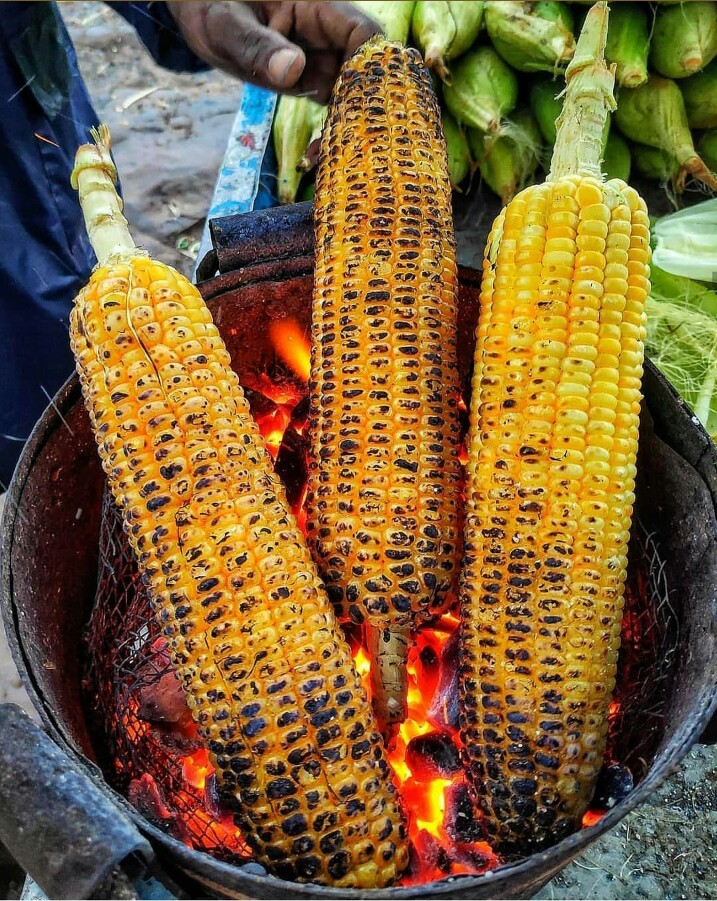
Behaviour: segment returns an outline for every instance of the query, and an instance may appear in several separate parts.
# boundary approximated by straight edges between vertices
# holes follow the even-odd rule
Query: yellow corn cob
[[[114,187],[116,173],[109,154],[109,136],[105,129],[95,136],[98,144],[79,149],[72,181],[78,187],[88,230],[100,263],[76,301],[71,320],[72,346],[105,471],[124,521],[200,733],[209,750],[224,796],[234,796],[239,822],[260,859],[274,874],[290,879],[364,888],[391,884],[407,861],[404,827],[379,736],[349,652],[244,397],[223,342],[197,289],[171,268],[148,258],[132,243]]]
[[[406,663],[410,627],[442,609],[457,566],[459,480],[457,399],[456,310],[457,279],[449,178],[439,110],[429,76],[417,52],[380,39],[369,42],[345,65],[334,90],[322,140],[315,204],[316,262],[313,309],[310,435],[311,454],[307,509],[307,536],[330,595],[341,615],[366,624],[374,709],[385,725],[403,720],[406,710]]]
[[[462,739],[492,844],[507,856],[532,852],[553,843],[578,827],[590,801],[602,759],[619,647],[627,548],[633,502],[645,326],[644,306],[649,290],[649,236],[646,206],[635,191],[619,179],[604,183],[600,174],[602,127],[612,101],[613,76],[602,60],[607,26],[607,6],[600,2],[589,11],[574,60],[567,69],[568,86],[548,182],[522,191],[497,218],[487,245],[472,389],[464,569],[461,582],[462,662],[460,689]]]

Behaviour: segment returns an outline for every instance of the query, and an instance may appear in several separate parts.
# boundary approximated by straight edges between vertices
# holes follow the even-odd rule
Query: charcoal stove
[[[6,628],[20,673],[52,743],[46,748],[25,721],[4,713],[6,726],[29,753],[24,759],[13,755],[13,740],[4,742],[2,768],[14,778],[0,779],[0,837],[30,871],[39,866],[38,879],[52,897],[97,896],[98,886],[110,895],[122,881],[117,874],[156,868],[177,895],[268,898],[528,898],[564,866],[636,806],[673,770],[706,725],[717,701],[717,449],[663,377],[648,363],[645,376],[635,526],[630,551],[630,586],[635,601],[626,618],[619,675],[620,703],[611,727],[610,758],[633,772],[637,785],[616,805],[593,816],[594,822],[547,851],[477,876],[455,876],[432,883],[366,893],[287,883],[265,874],[256,864],[229,863],[192,848],[144,816],[107,782],[101,766],[107,749],[100,746],[83,690],[83,638],[92,610],[101,563],[98,553],[104,481],[76,377],[63,387],[34,430],[10,486],[1,532],[2,568],[0,586]],[[306,331],[309,321],[313,258],[310,205],[299,205],[213,221],[214,248],[200,268],[201,286],[243,384],[250,384],[277,365],[277,351],[270,338],[271,324],[290,320]],[[480,273],[463,267],[460,272],[459,360],[467,397]],[[85,827],[88,840],[103,837],[78,871],[72,847]],[[70,805],[77,816],[66,816],[62,805]],[[74,866],[81,878],[67,883]],[[37,759],[50,757],[48,766],[37,767]]]

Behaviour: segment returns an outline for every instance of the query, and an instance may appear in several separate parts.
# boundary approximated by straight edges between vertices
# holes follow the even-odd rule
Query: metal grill
[[[181,686],[173,672],[164,638],[152,614],[148,595],[142,584],[119,514],[109,492],[105,489],[100,540],[100,567],[96,600],[85,634],[87,661],[85,684],[87,709],[106,777],[149,821],[198,850],[204,850],[225,861],[239,863],[251,855],[234,822],[231,812],[222,806],[216,792],[216,779],[183,699]]]

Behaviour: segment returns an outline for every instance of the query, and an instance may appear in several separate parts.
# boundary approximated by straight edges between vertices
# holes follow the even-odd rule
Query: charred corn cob
[[[114,186],[116,172],[109,153],[109,135],[103,128],[96,136],[97,145],[79,149],[72,181],[79,190],[88,231],[100,263],[76,300],[71,320],[71,339],[85,399],[110,487],[122,511],[129,537],[201,735],[210,752],[223,794],[235,801],[239,822],[261,861],[276,875],[290,879],[364,888],[393,883],[407,861],[404,828],[382,746],[353,662],[254,422],[223,343],[199,292],[181,274],[138,251],[131,239]]]
[[[578,828],[589,803],[604,751],[608,708],[615,681],[634,486],[645,328],[644,308],[649,289],[649,239],[647,209],[637,192],[619,179],[604,183],[600,173],[604,120],[613,104],[613,75],[603,62],[608,8],[600,2],[589,11],[574,59],[566,71],[568,85],[550,172],[545,184],[528,188],[514,198],[496,220],[487,244],[472,388],[464,568],[461,587],[461,729],[470,773],[493,845],[507,856],[534,852]]]
[[[311,453],[307,507],[307,535],[332,599],[342,615],[366,624],[374,708],[385,725],[404,719],[406,706],[406,663],[410,626],[442,609],[456,569],[459,485],[456,336],[457,279],[449,181],[440,112],[419,53],[379,39],[366,44],[345,66],[335,87],[322,140],[315,203],[316,262],[312,334],[310,438]]]

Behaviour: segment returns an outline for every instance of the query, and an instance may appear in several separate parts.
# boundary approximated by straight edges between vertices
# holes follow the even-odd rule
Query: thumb
[[[227,71],[249,82],[278,91],[289,90],[297,83],[305,67],[306,59],[303,51],[278,32],[261,24],[252,8],[253,4],[241,2],[208,3],[205,21],[205,40],[207,47],[217,59],[217,64]]]

